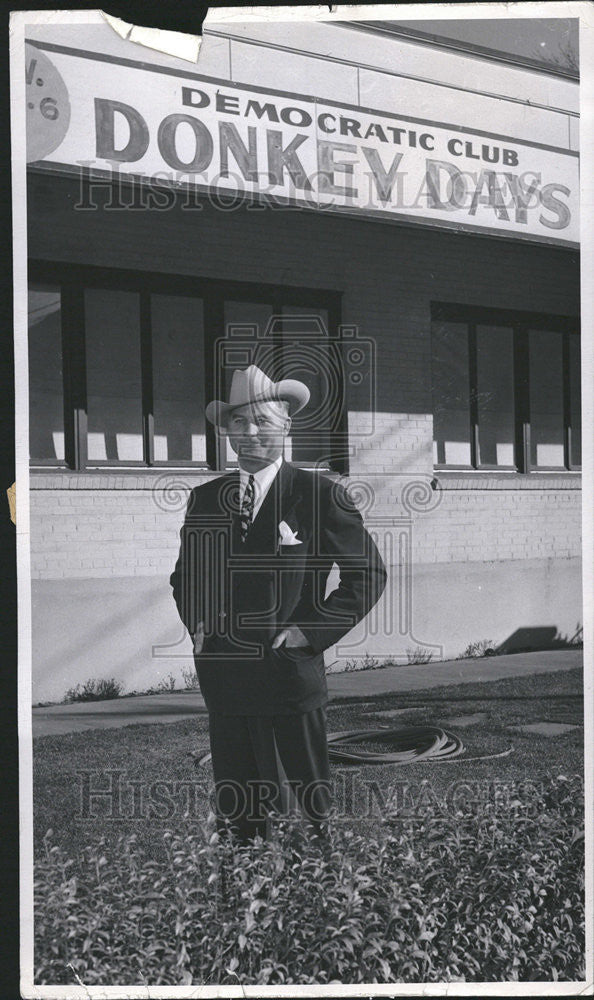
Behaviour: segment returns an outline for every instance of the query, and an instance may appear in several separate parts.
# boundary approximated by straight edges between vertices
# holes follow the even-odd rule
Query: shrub
[[[457,659],[480,657],[495,655],[495,648],[493,640],[485,639],[469,643],[462,654]]]
[[[393,667],[402,666],[403,664],[393,657],[390,657],[380,660],[368,652],[361,658],[354,658],[346,661],[344,671],[349,672],[363,670],[372,670]],[[406,649],[407,660],[408,664],[423,664],[428,663],[432,660],[433,652],[419,647],[410,647]]]
[[[384,663],[383,663],[370,653],[365,653],[365,656],[357,657],[353,660],[347,660],[344,667],[345,671],[360,670],[377,670],[381,667],[388,666],[392,666],[392,661],[388,660]]]
[[[182,667],[182,676],[186,690],[194,690],[199,688],[198,676],[195,667]]]
[[[176,689],[176,679],[174,674],[170,672],[165,678],[161,678],[158,684],[150,686],[142,691],[135,693],[142,695],[153,695],[174,692]]]
[[[123,690],[123,685],[113,678],[96,680],[92,679],[87,680],[82,686],[79,684],[67,690],[63,700],[64,703],[86,702],[102,700],[110,700],[119,698]]]
[[[378,669],[381,665],[380,661],[374,656],[366,652],[362,658],[356,658],[346,661],[344,670],[347,672],[361,670]]]
[[[159,683],[157,689],[159,693],[169,692],[173,692],[176,688],[176,678],[173,673],[170,672],[166,678],[162,678]]]
[[[408,665],[424,664],[429,663],[432,659],[433,655],[433,651],[419,647],[409,647],[406,651]]]
[[[133,834],[111,845],[104,837],[87,847],[80,858],[67,859],[48,831],[36,869],[35,982],[64,985],[78,976],[86,984],[294,984],[580,980],[584,975],[584,952],[582,803],[579,783],[559,777],[535,797],[500,804],[476,802],[470,811],[420,808],[414,820],[393,816],[388,825],[370,839],[334,820],[324,849],[307,842],[297,849],[291,824],[281,827],[273,839],[240,849],[218,836],[210,820],[200,833],[164,833],[165,861],[144,852]]]

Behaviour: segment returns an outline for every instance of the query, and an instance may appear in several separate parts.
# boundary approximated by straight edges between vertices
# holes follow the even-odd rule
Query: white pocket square
[[[299,545],[303,542],[297,538],[297,532],[293,532],[286,522],[281,521],[278,526],[280,538],[280,543],[283,545]]]

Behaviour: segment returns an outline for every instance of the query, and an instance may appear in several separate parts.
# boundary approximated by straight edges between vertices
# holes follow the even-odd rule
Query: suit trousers
[[[210,740],[215,786],[216,810],[220,829],[229,828],[243,844],[258,835],[266,837],[272,816],[299,812],[314,835],[323,835],[323,825],[330,807],[330,776],[326,732],[326,709],[322,706],[308,712],[294,715],[252,716],[236,716],[209,712]]]

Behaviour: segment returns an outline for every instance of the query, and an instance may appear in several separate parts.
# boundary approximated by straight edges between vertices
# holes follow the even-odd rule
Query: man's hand
[[[308,640],[299,627],[295,626],[290,626],[279,633],[272,642],[272,648],[277,648],[284,644],[288,648],[304,647],[310,645]]]
[[[196,631],[191,637],[193,642],[193,651],[194,655],[199,654],[202,650],[204,638],[204,626],[203,622],[199,622]]]

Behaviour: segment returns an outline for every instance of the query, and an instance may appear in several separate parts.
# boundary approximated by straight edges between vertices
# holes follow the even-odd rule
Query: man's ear
[[[284,435],[287,436],[290,432],[292,424],[292,420],[288,415],[285,420],[284,427]]]

